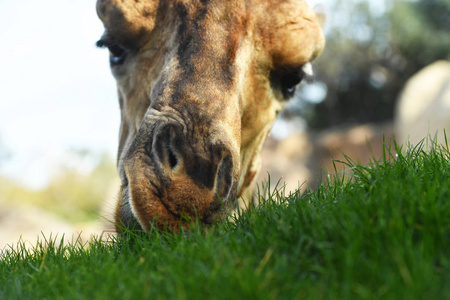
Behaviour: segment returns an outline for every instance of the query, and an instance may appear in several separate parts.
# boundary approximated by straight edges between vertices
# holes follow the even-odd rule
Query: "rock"
[[[421,70],[410,79],[407,82],[398,102],[395,118],[395,130],[399,142],[404,143],[408,140],[414,145],[430,135],[434,139],[436,135],[438,143],[444,143],[444,137],[443,133],[444,129],[450,135],[450,61],[438,61]]]

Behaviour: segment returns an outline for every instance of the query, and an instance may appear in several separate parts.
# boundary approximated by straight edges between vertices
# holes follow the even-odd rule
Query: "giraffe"
[[[303,0],[98,0],[96,8],[105,30],[96,46],[108,48],[111,71],[116,80],[121,114],[121,119],[117,165],[121,186],[115,213],[116,229],[131,228],[147,231],[153,226],[175,230],[188,226],[190,220],[196,218],[206,226],[223,219],[230,210],[252,204],[253,185],[261,163],[261,148],[277,115],[292,97],[297,86],[310,71],[310,63],[323,51],[325,40],[318,17]]]

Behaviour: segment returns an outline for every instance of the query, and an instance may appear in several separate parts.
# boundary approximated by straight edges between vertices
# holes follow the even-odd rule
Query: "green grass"
[[[349,161],[345,162],[347,169],[346,176],[332,176],[315,191],[298,192],[284,197],[280,191],[271,191],[259,207],[243,214],[234,222],[225,222],[208,231],[194,226],[193,230],[175,235],[155,231],[144,236],[129,235],[106,243],[98,240],[87,245],[55,246],[52,240],[38,244],[34,250],[27,251],[23,246],[4,254],[0,264],[0,298],[7,299],[259,299],[450,299],[450,153],[445,149],[438,147],[426,153],[418,148],[406,150],[386,149],[384,157],[365,166]]]

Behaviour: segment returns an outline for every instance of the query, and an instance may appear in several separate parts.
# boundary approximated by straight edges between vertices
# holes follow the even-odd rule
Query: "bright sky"
[[[101,36],[103,28],[95,13],[95,1],[51,0],[0,1],[0,154],[6,150],[12,154],[9,160],[4,161],[0,160],[0,173],[17,179],[22,183],[35,188],[44,186],[56,165],[70,158],[69,149],[89,149],[97,153],[107,151],[114,157],[116,153],[120,115],[114,81],[109,71],[107,51],[95,48],[94,44]],[[334,2],[332,0],[310,0],[310,4]]]
[[[57,164],[67,158],[68,149],[88,148],[97,151],[107,151],[114,155],[116,150],[119,122],[119,112],[114,81],[109,71],[107,52],[96,48],[95,43],[102,34],[103,28],[95,13],[95,1],[44,0],[46,1],[24,0],[20,1],[0,1],[0,84],[1,88],[0,107],[0,147],[7,149],[12,155],[8,161],[0,161],[0,172],[19,179],[25,184],[36,187],[42,186]]]

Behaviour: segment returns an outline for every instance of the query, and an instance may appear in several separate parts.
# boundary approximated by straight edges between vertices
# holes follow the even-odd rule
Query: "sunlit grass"
[[[9,299],[217,299],[450,299],[450,170],[448,149],[438,146],[426,152],[419,147],[407,149],[387,148],[384,157],[365,166],[346,160],[346,175],[331,176],[316,191],[308,190],[284,196],[282,190],[266,191],[260,207],[240,214],[237,218],[207,229],[195,226],[187,232],[171,234],[155,230],[145,235],[132,233],[105,242],[99,239],[85,245],[57,246],[52,240],[40,242],[32,251],[20,246],[3,254],[0,264],[0,298]]]

